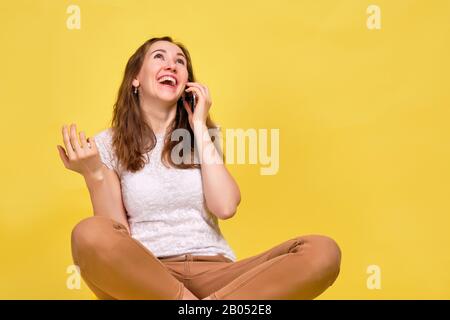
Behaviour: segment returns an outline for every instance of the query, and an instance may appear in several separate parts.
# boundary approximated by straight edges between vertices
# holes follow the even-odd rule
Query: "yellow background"
[[[450,298],[450,206],[449,202],[450,172],[450,89],[450,5],[449,1],[305,1],[137,1],[123,0],[57,1],[2,1],[0,5],[1,46],[0,59],[0,138],[1,146],[0,299],[90,299],[94,296],[83,282],[80,290],[66,289],[67,267],[71,264],[70,231],[78,221],[92,214],[90,199],[82,177],[64,168],[55,146],[62,143],[60,131],[62,124],[75,123],[90,136],[107,127],[111,118],[112,108],[127,60],[140,44],[151,37],[169,35],[185,44],[191,52],[197,80],[210,88],[213,103],[210,115],[224,128],[280,128],[280,166],[278,174],[270,176],[259,175],[260,165],[230,165],[229,169],[240,185],[243,200],[234,219],[221,222],[222,231],[240,259],[254,255],[294,236],[312,233],[327,234],[338,242],[343,252],[341,273],[335,284],[318,299],[345,299]],[[69,30],[66,26],[67,8],[72,3],[81,8],[81,30]],[[366,9],[372,3],[381,7],[381,30],[368,30]],[[369,290],[366,285],[368,265],[378,265],[381,269],[381,290]]]

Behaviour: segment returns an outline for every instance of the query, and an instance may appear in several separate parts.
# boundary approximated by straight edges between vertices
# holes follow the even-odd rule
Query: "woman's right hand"
[[[64,166],[68,169],[79,173],[85,177],[102,177],[102,163],[100,157],[94,138],[90,138],[86,139],[84,131],[80,131],[79,138],[80,136],[81,145],[79,142],[76,131],[76,125],[72,124],[69,131],[65,124],[62,128],[62,132],[63,140],[66,150],[61,145],[57,145],[58,151]]]

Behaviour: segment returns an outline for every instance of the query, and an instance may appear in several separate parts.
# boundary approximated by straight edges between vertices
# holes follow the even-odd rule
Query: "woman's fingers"
[[[89,146],[91,149],[92,150],[95,152],[97,152],[97,147],[95,142],[95,138],[93,137],[88,137],[87,139]]]
[[[80,136],[81,146],[85,151],[88,147],[85,134],[83,131],[80,131],[79,136]]]
[[[70,136],[69,134],[71,144],[74,149],[77,155],[81,153],[81,147],[80,147],[76,131],[76,125],[74,124],[73,123],[70,127]]]
[[[200,96],[203,96],[203,94],[199,88],[197,87],[191,87],[189,88],[184,91],[189,92],[193,91],[194,93],[197,97],[197,101]]]
[[[198,83],[192,82],[187,82],[187,85],[191,86],[188,88],[198,88],[199,90],[199,92],[201,92],[204,98],[204,101],[208,104],[206,105],[211,105],[211,98],[209,90],[207,86],[202,85]]]
[[[65,147],[67,151],[67,154],[69,159],[73,159],[75,156],[75,152],[70,141],[70,139],[68,129],[66,125],[64,125],[62,129],[63,139]]]
[[[205,86],[202,85],[198,83],[192,82],[188,82],[186,83],[192,87],[194,87],[199,88],[201,93],[206,97],[207,95],[207,91],[205,87]]]
[[[202,89],[203,92],[206,88],[207,87],[197,82],[187,82],[186,84],[190,86],[194,86],[199,88]]]
[[[97,147],[95,143],[95,139],[91,137],[87,138],[84,130],[77,133],[75,124],[70,124],[70,132],[65,124],[62,129],[63,134],[63,138],[66,149],[60,145],[56,145],[61,159],[67,169],[77,172],[83,175],[88,174],[97,173],[101,164]]]
[[[76,131],[76,124],[71,124],[69,129],[65,124],[62,130],[63,135],[63,139],[67,153],[68,159],[74,159],[77,155],[81,155],[84,152],[91,151],[92,143],[86,139],[85,131],[80,131],[79,136],[79,140]],[[81,140],[81,145],[80,143]]]
[[[68,168],[69,164],[69,160],[65,152],[63,147],[59,145],[57,145],[57,148],[59,152],[60,157],[65,167]]]

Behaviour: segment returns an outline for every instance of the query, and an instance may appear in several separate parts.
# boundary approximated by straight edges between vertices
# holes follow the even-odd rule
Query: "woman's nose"
[[[167,69],[175,70],[176,68],[176,64],[173,62],[168,62],[165,67]]]

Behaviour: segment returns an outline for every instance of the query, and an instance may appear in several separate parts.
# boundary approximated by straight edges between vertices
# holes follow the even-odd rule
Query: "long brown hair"
[[[156,137],[150,125],[144,120],[143,113],[140,106],[139,96],[133,93],[132,81],[138,74],[143,64],[146,53],[150,47],[154,42],[162,40],[171,42],[178,46],[183,52],[187,60],[188,82],[196,82],[189,52],[183,44],[176,42],[169,36],[151,38],[141,45],[129,59],[126,65],[123,78],[113,110],[113,117],[111,122],[112,134],[112,145],[118,160],[119,165],[131,172],[135,172],[141,170],[145,165],[145,159],[144,154],[152,150],[156,144]],[[200,168],[200,164],[194,162],[194,135],[189,123],[188,114],[183,105],[181,97],[177,102],[176,115],[166,132],[161,158],[162,163],[168,167],[166,158],[171,166],[182,169]],[[172,150],[179,142],[170,140],[172,132],[180,128],[188,130],[191,137],[191,160],[188,164],[183,162],[179,164],[173,162],[170,156]],[[206,122],[207,128],[218,128],[208,115]]]

